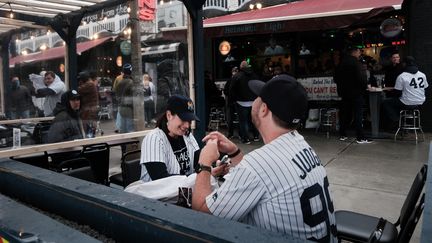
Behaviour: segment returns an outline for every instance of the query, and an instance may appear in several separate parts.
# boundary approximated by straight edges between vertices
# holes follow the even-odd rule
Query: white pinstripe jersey
[[[207,206],[214,215],[243,222],[273,231],[280,232],[304,239],[318,240],[324,242],[337,242],[335,235],[336,227],[333,204],[329,192],[329,186],[325,170],[315,152],[297,131],[293,131],[280,136],[270,143],[245,155],[243,159],[236,167],[231,170],[230,175],[219,189],[212,192],[206,199]]]
[[[425,94],[425,89],[428,88],[428,83],[425,74],[419,71],[414,74],[408,72],[404,72],[397,77],[396,82],[394,88],[403,92],[399,100],[406,105],[422,105],[426,99]]]
[[[142,143],[141,152],[141,177],[140,179],[146,182],[151,180],[151,179],[146,168],[143,164],[149,162],[161,162],[165,163],[167,168],[168,174],[180,174],[180,166],[169,141],[165,133],[159,128],[156,128],[146,135]],[[190,168],[186,175],[191,175],[194,171],[193,163],[194,159],[194,152],[200,149],[194,137],[191,133],[189,136],[183,136],[186,146],[188,153],[190,166],[188,167]]]

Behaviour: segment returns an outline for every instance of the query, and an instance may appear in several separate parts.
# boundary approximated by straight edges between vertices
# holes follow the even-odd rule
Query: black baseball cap
[[[127,75],[131,75],[132,71],[132,65],[128,63],[127,63],[125,64],[124,64],[122,68],[122,72]]]
[[[189,98],[181,95],[172,95],[168,100],[167,105],[167,109],[176,114],[180,117],[181,120],[186,121],[191,121],[193,120],[200,121],[200,120],[195,114],[193,101]]]
[[[253,93],[260,97],[264,103],[266,103],[271,112],[281,120],[291,125],[297,125],[301,123],[301,121],[305,119],[308,107],[308,102],[306,90],[304,88],[295,78],[289,75],[283,74],[275,77],[265,83],[265,82],[258,80],[251,80],[248,84]]]

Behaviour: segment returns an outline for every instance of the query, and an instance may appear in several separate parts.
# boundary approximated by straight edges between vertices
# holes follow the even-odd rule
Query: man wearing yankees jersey
[[[305,89],[292,77],[288,75],[278,75],[266,83],[257,80],[249,81],[249,87],[258,96],[252,107],[252,120],[262,136],[265,145],[247,154],[243,155],[237,146],[220,133],[212,132],[203,139],[208,144],[202,149],[199,159],[199,168],[193,195],[192,208],[197,210],[233,220],[237,220],[245,223],[277,232],[285,233],[297,237],[322,242],[336,242],[336,226],[333,203],[329,191],[329,182],[324,168],[318,156],[296,129],[304,118],[307,111],[307,97]],[[231,167],[230,172],[222,186],[214,191],[211,191],[209,167],[219,156],[219,152],[228,154],[231,159]]]
[[[383,101],[383,109],[384,111],[393,123],[393,127],[397,126],[399,119],[399,114],[401,109],[412,109],[422,105],[425,101],[425,89],[428,88],[428,84],[426,76],[423,72],[419,71],[419,69],[413,56],[407,56],[404,60],[404,69],[402,73],[396,78],[396,82],[394,87],[394,91],[398,92],[398,96]]]

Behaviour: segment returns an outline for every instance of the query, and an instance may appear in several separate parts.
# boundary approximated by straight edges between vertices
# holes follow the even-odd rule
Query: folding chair
[[[110,182],[117,185],[123,186],[124,188],[126,187],[131,183],[140,179],[141,172],[140,159],[141,150],[136,150],[125,153],[122,157],[121,165],[122,173],[116,174],[110,177]]]
[[[426,179],[427,169],[427,165],[423,165],[423,166],[415,178],[408,194],[401,210],[399,219],[394,224],[387,221],[383,226],[378,240],[374,239],[374,242],[399,242],[401,243],[408,242],[412,235],[423,210],[424,206],[424,192],[422,197],[419,202]],[[349,211],[342,210],[335,213],[337,225],[338,238],[341,240],[346,240],[354,242],[367,242],[373,238],[372,235],[377,233],[377,226],[381,220],[380,218]],[[397,227],[399,226],[399,233]]]

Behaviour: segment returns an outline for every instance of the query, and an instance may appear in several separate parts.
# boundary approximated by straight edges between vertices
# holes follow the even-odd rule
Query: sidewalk
[[[335,210],[349,210],[366,214],[382,217],[394,223],[398,219],[402,205],[413,181],[415,176],[423,164],[427,162],[431,134],[425,134],[425,141],[417,144],[413,141],[395,141],[391,139],[378,139],[369,144],[356,144],[354,137],[342,142],[334,135],[327,139],[325,134],[306,130],[301,132],[305,139],[314,149],[319,156],[326,169],[331,187]],[[420,242],[422,219],[417,225],[411,242]],[[248,152],[262,145],[262,143],[253,143],[249,145],[240,144],[241,149]]]

